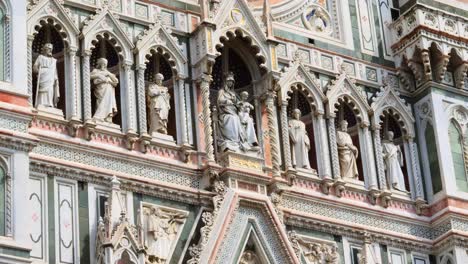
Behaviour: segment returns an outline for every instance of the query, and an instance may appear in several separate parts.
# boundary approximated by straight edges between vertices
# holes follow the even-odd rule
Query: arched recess
[[[160,72],[164,77],[163,85],[169,88],[171,96],[171,107],[168,118],[168,134],[177,140],[178,144],[182,145],[190,143],[187,128],[187,122],[186,93],[186,87],[185,80],[187,76],[187,59],[178,43],[177,39],[171,35],[171,30],[163,25],[159,20],[151,26],[140,38],[136,45],[137,55],[137,85],[138,101],[139,133],[144,136],[149,132],[150,124],[149,112],[147,101],[147,91],[148,84],[154,82],[155,75]]]
[[[449,53],[450,59],[447,67],[447,71],[448,71],[451,77],[453,77],[453,81],[452,85],[459,89],[463,89],[468,90],[468,82],[466,82],[466,78],[468,70],[468,62],[464,58],[462,53],[459,49],[455,48],[452,48]]]
[[[452,106],[448,109],[450,120],[449,119],[448,133],[449,139],[452,159],[453,165],[453,173],[455,177],[457,189],[464,192],[468,192],[468,109],[464,108],[464,106],[456,105]]]
[[[411,109],[402,98],[400,98],[399,93],[389,86],[384,86],[376,95],[371,106],[373,111],[372,124],[375,129],[373,132],[375,148],[375,155],[377,159],[377,165],[380,189],[388,189],[392,188],[392,180],[385,168],[385,162],[383,158],[383,144],[388,144],[387,132],[393,132],[394,136],[393,143],[399,146],[403,157],[400,164],[405,179],[404,190],[400,186],[401,191],[411,191],[412,197],[423,198],[422,181],[420,172],[417,148],[414,142],[415,133],[414,124],[414,119]]]
[[[334,135],[339,135],[334,131],[339,128],[342,121],[348,121],[348,133],[352,139],[354,146],[358,149],[359,153],[357,163],[359,175],[358,177],[359,181],[364,181],[367,188],[372,189],[377,188],[377,184],[374,154],[371,135],[369,128],[370,124],[368,114],[371,110],[369,105],[361,90],[355,85],[353,81],[347,77],[346,73],[342,72],[332,84],[327,91],[326,95],[328,99],[326,107],[328,122],[328,129],[329,134],[334,134],[330,138],[330,146],[332,149],[332,163],[334,176],[338,175],[342,177],[340,170],[339,157],[338,159],[339,151],[337,145],[337,139]],[[352,181],[354,179],[347,179]]]
[[[266,72],[262,67],[263,60],[257,57],[258,49],[252,42],[250,38],[246,37],[240,29],[233,32],[229,32],[226,37],[222,38],[217,46],[217,55],[212,70],[213,81],[210,86],[210,105],[213,106],[213,117],[215,146],[219,146],[220,150],[225,151],[225,142],[234,142],[233,150],[239,148],[241,152],[247,152],[255,149],[262,145],[262,137],[260,137],[262,128],[261,117],[261,105],[260,98],[263,87],[261,83]],[[220,91],[225,88],[227,78],[230,72],[233,74],[234,82],[234,94],[236,95],[231,98],[238,111],[240,111],[239,103],[241,103],[240,97],[241,93],[248,93],[245,103],[250,103],[255,109],[250,113],[251,117],[245,119],[250,119],[253,123],[255,134],[253,134],[252,142],[248,142],[247,149],[242,150],[240,138],[235,142],[235,140],[224,138],[222,141],[221,123],[220,118],[223,114],[224,110],[221,102],[218,97]],[[247,123],[244,128],[239,129],[248,129]]]
[[[114,117],[113,122],[115,124],[121,125],[122,131],[128,135],[134,135],[137,130],[136,109],[134,79],[131,69],[133,62],[133,52],[134,45],[125,32],[121,27],[120,23],[114,15],[105,7],[90,18],[92,19],[86,21],[82,33],[83,65],[83,81],[84,113],[85,125],[95,122],[92,118],[94,113],[92,105],[96,103],[92,98],[91,70],[96,66],[94,60],[102,57],[107,59],[109,64],[108,69],[118,77],[119,83],[115,90],[118,112]],[[100,125],[115,127],[110,123],[101,121]]]
[[[28,38],[28,89],[31,103],[35,103],[35,94],[37,87],[37,75],[32,72],[32,67],[44,44],[49,43],[53,45],[52,55],[57,61],[57,70],[58,74],[60,98],[56,107],[61,109],[67,119],[78,118],[80,117],[78,102],[79,91],[76,85],[77,72],[76,69],[76,53],[78,49],[78,38],[79,30],[69,16],[69,10],[56,0],[51,1],[42,1],[30,7],[31,9],[28,14],[27,26]]]
[[[0,155],[0,225],[0,236],[12,236],[11,215],[12,215],[11,200],[11,167],[9,162],[10,161]]]
[[[328,142],[325,123],[323,118],[324,110],[323,103],[325,96],[319,83],[314,74],[307,68],[299,62],[294,62],[280,78],[278,85],[280,89],[281,119],[281,124],[283,147],[285,169],[289,169],[292,167],[299,169],[294,161],[292,143],[290,139],[289,121],[292,117],[292,113],[294,109],[299,109],[302,115],[301,120],[306,126],[307,135],[310,141],[310,148],[308,152],[309,159],[309,163],[312,169],[317,170],[320,177],[331,177],[328,145],[324,142]],[[324,155],[316,155],[320,153]]]
[[[11,81],[11,48],[12,50],[11,43],[11,5],[8,0],[0,1],[0,37],[3,41],[0,44],[0,50],[2,51],[0,54],[0,81],[4,81],[7,82]]]

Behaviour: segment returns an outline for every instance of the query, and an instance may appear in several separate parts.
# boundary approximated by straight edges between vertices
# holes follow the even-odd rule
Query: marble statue
[[[40,106],[49,107],[56,107],[60,96],[59,89],[59,83],[56,65],[57,61],[52,55],[53,45],[49,43],[45,43],[42,48],[42,52],[37,58],[33,66],[33,72],[37,74],[37,85],[35,105],[36,108]]]
[[[234,151],[234,152],[255,150],[258,149],[258,145],[253,120],[249,114],[253,107],[250,103],[246,102],[246,98],[242,101],[239,100],[234,90],[234,77],[233,73],[229,73],[225,81],[224,87],[221,88],[218,94],[217,102],[218,110],[218,144],[220,148],[220,151]],[[248,97],[248,93],[243,95],[246,96]]]
[[[289,133],[291,149],[291,153],[292,165],[297,168],[310,169],[309,157],[308,153],[310,149],[310,140],[307,134],[306,127],[304,123],[300,120],[301,116],[301,113],[299,109],[294,109],[292,115],[292,119],[289,120]]]
[[[159,208],[153,207],[148,217],[147,222],[147,244],[148,248],[147,252],[151,259],[159,261],[155,263],[164,263],[168,260],[171,248],[173,243],[172,242],[176,239],[179,227],[183,223],[183,219],[187,217],[179,213],[175,213],[169,212],[164,211]]]
[[[309,248],[307,252],[304,252],[304,256],[307,260],[307,263],[314,264],[319,264],[321,263],[322,255],[322,250],[320,245],[316,243],[311,243],[310,245],[309,243]]]
[[[97,60],[97,66],[91,73],[91,81],[95,84],[94,93],[96,97],[96,110],[94,114],[93,119],[110,123],[112,123],[112,118],[117,112],[117,106],[115,96],[115,88],[119,82],[115,75],[107,70],[107,61],[104,57]]]
[[[341,177],[346,178],[358,179],[358,170],[357,166],[358,150],[356,146],[354,146],[351,137],[347,132],[348,122],[344,120],[340,124],[340,131],[337,131],[337,135],[336,139],[338,147],[339,158],[340,170]]]
[[[400,190],[405,190],[405,184],[403,172],[401,168],[403,164],[403,155],[399,146],[393,143],[394,132],[388,131],[387,134],[387,140],[382,142],[383,156],[386,174],[393,188]]]
[[[237,104],[238,109],[238,113],[242,127],[242,135],[245,135],[245,138],[247,146],[245,147],[252,149],[258,149],[258,142],[255,130],[254,121],[250,114],[250,113],[255,107],[247,101],[249,96],[248,91],[244,91],[240,93],[240,99],[238,105]],[[242,137],[241,140],[242,142]]]
[[[167,134],[167,126],[170,107],[170,95],[167,87],[162,86],[162,82],[165,77],[159,72],[156,76],[156,83],[149,85],[147,93],[148,97],[150,113],[150,133],[156,133]]]
[[[338,247],[335,245],[331,245],[333,246],[328,246],[324,251],[324,258],[325,264],[338,264],[339,262],[339,258]]]
[[[243,253],[239,262],[239,264],[260,264],[260,260],[259,262],[257,255],[252,251],[248,250]]]

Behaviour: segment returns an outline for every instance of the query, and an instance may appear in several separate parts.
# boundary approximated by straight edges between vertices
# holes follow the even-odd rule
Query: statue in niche
[[[247,146],[246,147],[250,149],[258,149],[258,142],[255,130],[253,118],[251,117],[250,113],[255,107],[247,101],[249,96],[248,91],[244,91],[240,93],[240,100],[237,106],[238,108],[238,113],[242,127],[245,137]]]
[[[244,100],[239,102],[237,95],[234,90],[234,76],[232,72],[227,75],[224,86],[218,93],[217,103],[219,111],[218,116],[218,144],[221,151],[234,151],[234,152],[255,150],[258,149],[258,145],[252,117],[251,119],[249,112],[254,106]],[[241,119],[241,115],[245,122],[245,128],[241,120]],[[247,113],[248,118],[245,117]]]
[[[167,263],[172,245],[177,236],[180,227],[184,222],[186,215],[181,213],[164,211],[161,209],[153,206],[150,210],[147,220],[147,251],[150,260],[154,263]]]
[[[294,109],[292,115],[292,119],[289,120],[289,134],[291,145],[291,153],[292,165],[297,168],[311,169],[310,165],[308,153],[310,149],[310,140],[307,134],[306,127],[304,123],[300,120],[301,116],[301,111],[298,109]]]
[[[358,170],[357,166],[358,150],[356,146],[354,146],[350,135],[347,132],[348,122],[344,120],[340,122],[340,131],[337,131],[337,141],[339,157],[340,171],[341,177],[346,178],[358,179]]]
[[[149,130],[151,134],[156,133],[167,134],[167,126],[170,107],[170,99],[171,97],[169,93],[168,88],[162,85],[164,77],[161,73],[157,73],[155,77],[156,83],[148,85],[147,94],[149,102],[150,116],[150,128]]]
[[[335,245],[331,245],[333,246],[329,246],[324,249],[324,260],[326,264],[338,264],[339,260],[339,258],[338,247]]]
[[[257,255],[252,251],[248,250],[243,253],[239,262],[239,264],[260,264],[260,262],[258,259]]]
[[[37,87],[36,94],[35,107],[37,108],[41,106],[48,107],[56,107],[60,97],[59,90],[59,83],[56,65],[57,61],[52,55],[53,45],[50,43],[45,43],[42,48],[42,52],[37,58],[33,66],[33,72],[37,74]]]
[[[311,243],[310,242],[309,247],[307,252],[304,252],[304,256],[307,260],[308,263],[313,264],[319,264],[321,263],[322,255],[322,250],[320,245],[316,243]]]
[[[91,73],[91,81],[95,84],[94,93],[97,99],[96,104],[96,110],[94,114],[93,119],[110,123],[112,123],[112,119],[114,115],[118,112],[117,107],[115,96],[115,88],[119,82],[115,75],[107,70],[107,66],[108,62],[105,58],[101,58],[97,60],[97,66]]]
[[[403,172],[401,168],[403,164],[403,155],[401,151],[400,146],[394,144],[393,140],[394,134],[392,131],[387,131],[387,139],[382,143],[383,155],[384,162],[386,174],[393,188],[400,190],[405,191],[405,184]]]

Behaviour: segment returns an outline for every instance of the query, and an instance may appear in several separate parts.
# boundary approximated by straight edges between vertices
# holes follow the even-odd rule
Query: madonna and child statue
[[[258,142],[255,129],[254,121],[250,113],[255,107],[247,101],[249,96],[248,92],[244,91],[238,96],[234,89],[235,82],[233,73],[229,72],[225,80],[223,87],[219,90],[217,101],[218,112],[217,137],[218,146],[220,152],[230,151],[239,153],[258,152],[260,148]]]

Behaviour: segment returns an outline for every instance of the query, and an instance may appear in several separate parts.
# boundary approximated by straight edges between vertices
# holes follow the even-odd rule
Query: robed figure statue
[[[301,111],[298,109],[294,109],[292,115],[292,119],[289,120],[289,133],[291,149],[291,154],[292,164],[295,168],[299,168],[310,169],[309,157],[308,153],[310,149],[310,140],[307,134],[306,127],[304,123],[300,120],[301,116]]]
[[[401,151],[400,146],[396,145],[393,141],[394,133],[388,130],[387,135],[387,140],[382,143],[383,155],[385,169],[387,177],[391,184],[393,188],[400,190],[405,191],[405,185],[404,176],[401,168],[403,163],[403,155]]]
[[[156,83],[151,84],[148,86],[147,93],[149,102],[150,118],[150,128],[149,130],[151,134],[156,133],[167,134],[167,126],[170,107],[170,95],[167,87],[164,87],[162,84],[164,77],[160,72],[156,76]]]
[[[346,178],[358,179],[358,168],[357,166],[358,150],[353,144],[351,136],[347,132],[348,122],[344,120],[340,124],[340,131],[337,132],[337,137],[336,142],[337,140],[339,158],[340,170],[341,177]]]
[[[49,43],[45,43],[42,48],[42,53],[37,58],[33,66],[33,72],[37,74],[37,85],[35,105],[36,108],[40,106],[51,107],[56,107],[60,96],[59,91],[59,83],[56,64],[57,62],[55,58],[53,58],[52,54],[53,46]]]
[[[94,90],[94,94],[96,98],[96,110],[94,114],[93,119],[100,121],[104,121],[112,124],[112,118],[118,111],[115,96],[115,88],[118,84],[118,80],[114,74],[108,71],[107,66],[108,61],[104,58],[97,59],[97,66],[91,73],[91,79],[95,86]]]

